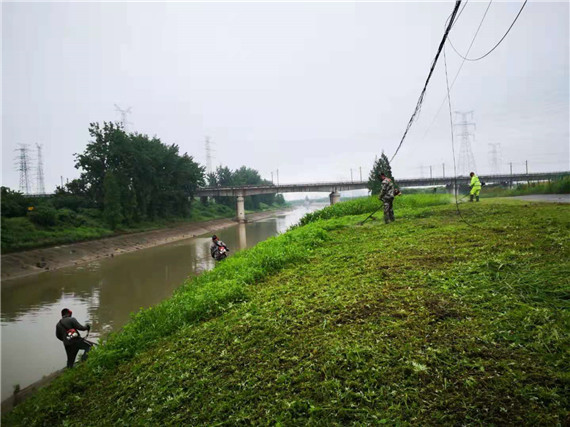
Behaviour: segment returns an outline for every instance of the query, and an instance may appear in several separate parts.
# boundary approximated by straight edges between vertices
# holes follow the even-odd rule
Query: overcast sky
[[[420,93],[454,2],[424,3],[2,3],[2,121],[2,184],[17,189],[20,177],[14,166],[17,144],[43,144],[46,189],[52,192],[60,180],[78,177],[73,154],[83,151],[89,139],[88,123],[120,120],[113,104],[131,108],[129,130],[158,136],[164,143],[175,144],[205,166],[206,160],[204,141],[206,134],[213,140],[214,163],[236,168],[243,165],[258,169],[265,179],[278,169],[281,183],[350,179],[350,168],[357,180],[360,166],[366,178],[375,156],[383,150],[390,156],[394,153]],[[507,172],[511,161],[516,172],[523,172],[526,159],[531,171],[569,170],[569,3],[529,2],[506,40],[484,60],[465,63],[452,90],[452,110],[473,110],[477,133],[472,146],[479,174],[490,173],[489,143],[500,143],[502,171]],[[445,97],[445,77],[442,57],[429,87],[421,115],[393,163],[394,177],[428,176],[430,164],[434,175],[441,175],[443,162],[448,175],[453,170],[447,104],[436,114]],[[520,8],[521,2],[493,2],[469,56],[483,55],[501,38]],[[450,35],[455,48],[465,53],[489,3],[470,0]],[[448,46],[447,55],[450,79],[454,77],[462,61]],[[457,152],[462,141],[456,139]]]

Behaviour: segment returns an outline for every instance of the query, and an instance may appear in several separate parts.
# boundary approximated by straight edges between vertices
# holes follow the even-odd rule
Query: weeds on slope
[[[369,214],[374,211],[382,208],[382,203],[374,195],[369,197],[361,198],[329,206],[320,210],[307,214],[300,220],[299,225],[305,225],[316,221],[353,215]],[[451,196],[444,194],[416,194],[412,195],[404,195],[396,197],[394,203],[394,209],[397,210],[401,209],[412,210],[425,207],[429,207],[448,204],[451,202]]]
[[[435,209],[424,217],[400,221],[388,226],[374,222],[358,228],[350,227],[364,217],[345,217],[317,222],[288,233],[280,243],[301,246],[315,240],[305,261],[282,265],[271,257],[281,257],[283,248],[270,246],[275,252],[259,252],[253,265],[265,265],[273,274],[260,275],[254,266],[240,273],[257,284],[246,288],[244,303],[225,307],[204,322],[185,322],[186,326],[149,344],[148,351],[138,351],[104,375],[77,377],[77,381],[50,391],[16,409],[11,422],[38,424],[68,423],[119,424],[266,424],[299,425],[394,424],[405,425],[524,424],[563,425],[568,406],[568,302],[570,296],[568,250],[569,221],[564,207],[484,204],[465,206],[466,214],[479,217],[487,223],[485,229],[473,230],[457,220],[452,206]],[[304,229],[308,235],[294,235]]]

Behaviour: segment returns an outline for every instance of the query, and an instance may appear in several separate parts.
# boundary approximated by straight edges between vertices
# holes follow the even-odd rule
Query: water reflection
[[[211,235],[188,239],[78,266],[2,282],[1,316],[2,346],[2,400],[10,395],[15,384],[24,387],[52,372],[65,366],[65,354],[62,344],[55,339],[55,325],[60,317],[60,310],[64,307],[69,307],[80,322],[90,321],[93,326],[91,337],[96,338],[125,324],[132,313],[143,307],[149,307],[168,297],[187,278],[214,267],[215,262],[211,257],[209,249]],[[310,209],[299,208],[285,214],[257,222],[238,225],[214,232],[232,249],[230,255],[286,230],[307,212],[323,206],[314,206]]]
[[[246,225],[242,223],[238,225],[238,245],[240,250],[245,249],[247,246]]]

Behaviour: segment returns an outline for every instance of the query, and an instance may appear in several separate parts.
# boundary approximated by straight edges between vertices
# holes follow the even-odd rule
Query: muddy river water
[[[210,235],[191,238],[81,265],[2,282],[1,309],[1,372],[2,400],[8,397],[17,383],[22,388],[65,366],[66,357],[62,343],[55,338],[55,325],[59,319],[61,309],[67,307],[73,310],[73,315],[82,323],[89,322],[93,325],[90,339],[96,340],[104,334],[119,328],[127,322],[131,313],[142,307],[149,307],[168,297],[187,277],[196,275],[215,266],[209,252]],[[233,226],[216,232],[234,253],[283,232],[308,212],[321,208],[325,205],[312,205],[308,207],[302,207],[256,222]]]

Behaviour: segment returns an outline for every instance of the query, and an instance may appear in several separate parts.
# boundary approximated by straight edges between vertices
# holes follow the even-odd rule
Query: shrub
[[[39,226],[45,227],[49,227],[53,226],[57,224],[57,211],[53,207],[49,206],[39,206],[27,214],[27,215],[31,222]]]
[[[60,209],[70,209],[77,212],[86,207],[93,207],[93,203],[86,197],[65,193],[58,193],[52,198],[52,202],[55,208]]]
[[[25,216],[27,211],[27,207],[30,206],[30,200],[21,193],[16,191],[13,191],[6,187],[1,187],[1,213],[2,217],[20,217]]]

